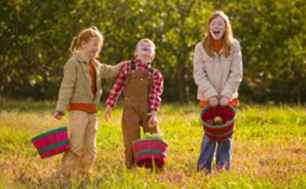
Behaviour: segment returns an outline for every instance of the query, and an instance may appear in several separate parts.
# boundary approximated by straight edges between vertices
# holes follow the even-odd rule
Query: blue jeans
[[[203,140],[201,146],[201,150],[200,155],[198,161],[198,167],[197,165],[198,170],[206,169],[210,173],[212,168],[212,163],[216,147],[217,145],[216,156],[216,162],[217,168],[221,168],[220,169],[224,168],[228,170],[230,169],[230,163],[232,151],[232,139],[230,138],[224,140],[219,142],[217,141],[211,140],[208,136],[204,135]]]

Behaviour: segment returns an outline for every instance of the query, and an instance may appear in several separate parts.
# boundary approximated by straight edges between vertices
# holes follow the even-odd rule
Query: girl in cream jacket
[[[208,33],[201,42],[196,45],[193,60],[193,72],[194,80],[198,88],[197,97],[202,108],[208,106],[215,106],[219,105],[224,106],[230,105],[235,106],[239,103],[238,98],[238,92],[239,86],[242,80],[243,71],[242,62],[242,57],[239,42],[235,39],[233,37],[231,26],[229,19],[222,11],[215,11],[208,21]],[[216,161],[218,171],[219,170],[230,168],[232,141],[231,137],[219,142],[212,140],[204,133],[200,156],[198,162],[198,170],[203,170],[207,173],[211,173],[212,161],[216,146],[217,146]]]

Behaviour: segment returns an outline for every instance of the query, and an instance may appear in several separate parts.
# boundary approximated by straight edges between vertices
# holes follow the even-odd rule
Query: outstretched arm
[[[123,63],[120,63],[116,65],[108,65],[100,63],[99,61],[95,59],[96,64],[99,64],[100,73],[100,77],[103,78],[112,78],[116,76],[119,72]]]

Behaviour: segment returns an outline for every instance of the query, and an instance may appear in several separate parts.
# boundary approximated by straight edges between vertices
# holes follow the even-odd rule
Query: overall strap
[[[134,60],[133,58],[130,62],[131,66],[131,70],[133,71],[136,70],[136,65]]]
[[[136,64],[134,59],[133,58],[130,62],[131,70],[134,71],[136,70]],[[155,70],[154,67],[153,69],[151,65],[148,65],[148,71],[152,76]]]
[[[154,70],[155,69],[150,66],[148,69],[149,72],[152,76],[154,72]]]
[[[155,70],[152,66],[152,62],[148,63],[147,67],[148,65],[148,71],[151,76],[153,76],[153,74],[155,71]]]

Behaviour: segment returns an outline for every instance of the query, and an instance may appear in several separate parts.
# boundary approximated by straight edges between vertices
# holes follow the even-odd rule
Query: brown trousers
[[[60,171],[62,175],[69,177],[69,176],[80,175],[86,175],[88,176],[96,158],[96,144],[97,120],[96,113],[89,113],[81,111],[74,111],[76,110],[70,112],[69,117],[69,132],[70,150],[65,153],[62,159],[62,163]]]
[[[125,149],[125,160],[127,168],[132,168],[135,164],[132,149],[132,145],[134,141],[140,138],[141,131],[141,127],[143,128],[143,132],[158,133],[158,127],[149,128],[148,123],[149,118],[148,113],[148,97],[150,88],[152,84],[152,80],[148,72],[145,72],[137,70],[135,71],[131,71],[128,75],[127,83],[125,88],[124,95],[125,93],[122,121],[122,125],[123,137]]]

